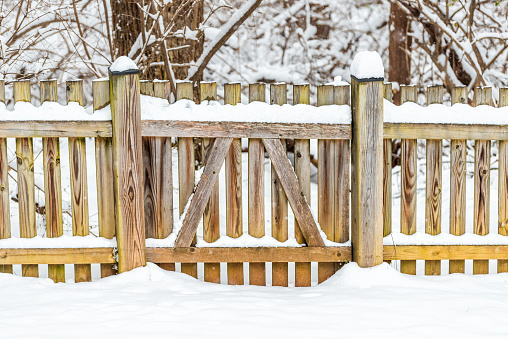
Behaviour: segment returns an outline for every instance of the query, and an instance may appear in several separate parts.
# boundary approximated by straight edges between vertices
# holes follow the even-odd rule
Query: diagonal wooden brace
[[[286,194],[302,232],[308,246],[313,246],[324,247],[325,245],[320,233],[317,225],[310,208],[300,187],[297,177],[288,159],[285,151],[279,139],[263,139],[264,145]]]
[[[217,138],[214,142],[208,160],[189,207],[184,219],[182,226],[174,245],[175,248],[182,247],[189,247],[191,244],[197,229],[215,182],[216,181],[222,165],[232,142],[233,138]]]

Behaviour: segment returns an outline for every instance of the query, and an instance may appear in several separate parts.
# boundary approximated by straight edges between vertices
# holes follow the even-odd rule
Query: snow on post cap
[[[109,68],[110,74],[114,75],[138,74],[139,70],[135,63],[128,57],[126,56],[121,56],[113,62],[113,63]]]
[[[380,81],[384,80],[384,69],[382,60],[380,56],[377,52],[373,51],[364,51],[357,54],[356,55],[351,65],[351,76],[357,80],[366,81]]]

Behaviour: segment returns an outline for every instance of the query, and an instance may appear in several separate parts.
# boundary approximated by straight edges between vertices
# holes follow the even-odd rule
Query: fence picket
[[[271,169],[271,217],[272,237],[282,242],[286,241],[288,238],[288,200],[279,178],[276,172],[273,163]],[[288,286],[288,263],[272,263],[272,286]],[[282,105],[287,103],[287,85],[284,83],[270,84],[270,104]],[[286,151],[286,140],[281,138],[281,142],[285,151]]]
[[[9,178],[8,173],[9,165],[8,167],[7,146],[7,138],[0,138],[0,239],[6,239],[11,237],[10,208]],[[0,79],[0,102],[5,103],[5,81]],[[0,273],[13,273],[12,265],[3,264],[0,267]]]
[[[259,238],[265,236],[265,213],[264,190],[265,160],[264,156],[265,152],[262,139],[249,138],[248,155],[248,230],[251,236]],[[262,286],[266,285],[265,263],[255,263],[249,262],[249,284]],[[249,102],[258,101],[265,102],[265,95],[266,85],[261,83],[249,85]]]
[[[426,233],[433,235],[441,233],[442,188],[442,139],[426,139],[426,190],[425,213],[425,225]],[[434,104],[443,104],[443,86],[432,86],[427,88],[427,105]],[[441,262],[427,260],[425,263],[425,275],[441,275]]]
[[[69,165],[70,167],[71,197],[73,236],[85,236],[89,234],[89,220],[88,197],[86,155],[86,139],[83,137],[78,137],[74,138],[69,138],[69,156],[70,160]],[[79,80],[76,81],[66,81],[66,95],[67,103],[72,102],[76,102],[83,107],[84,103],[83,81]],[[75,282],[82,282],[91,281],[91,266],[88,264],[74,264]]]
[[[417,181],[417,139],[402,139],[401,142],[401,219],[401,233],[410,235],[416,232]],[[401,103],[408,102],[417,102],[417,86],[400,86],[401,92]],[[416,260],[401,260],[401,273],[416,275]]]
[[[242,209],[242,154],[241,139],[233,139],[231,146],[225,160],[226,182],[226,235],[233,238],[237,238],[243,234]],[[227,270],[228,284],[233,285],[244,285],[243,263],[227,263]],[[241,102],[241,83],[224,84],[224,104],[235,105]]]
[[[97,188],[98,218],[99,236],[110,239],[114,238],[116,233],[115,226],[116,222],[115,215],[115,202],[113,168],[113,154],[112,139],[108,138],[96,137],[95,142],[96,176]],[[109,80],[98,80],[92,82],[93,106],[94,111],[99,110],[110,104],[110,85]],[[116,264],[101,264],[101,277],[107,277],[117,273]]]
[[[44,177],[45,199],[46,223],[46,233],[48,238],[63,236],[62,192],[61,185],[61,177],[60,154],[59,138],[51,137],[49,138],[43,138],[43,155]],[[47,101],[58,102],[57,89],[57,80],[49,80],[40,82],[41,103]],[[48,265],[48,277],[57,282],[65,282],[65,267],[62,263],[55,265]]]
[[[383,168],[383,236],[387,236],[392,233],[392,139],[383,139],[383,156],[384,158],[383,163],[384,163]],[[384,99],[393,102],[392,83],[384,83]]]
[[[452,139],[450,151],[450,234],[459,236],[465,234],[466,200],[466,175],[467,171],[466,167],[467,145],[465,139]],[[452,87],[451,96],[451,105],[458,103],[467,104],[467,87]],[[465,260],[449,260],[449,273],[464,273],[465,269]]]
[[[499,141],[499,169],[498,173],[499,177],[498,202],[498,233],[505,236],[508,236],[508,156],[508,143],[505,141]],[[503,107],[508,106],[508,88],[501,88],[499,91],[499,107]],[[508,260],[498,260],[497,265],[497,273],[501,273],[508,272]]]
[[[205,242],[213,242],[219,239],[220,235],[219,197],[219,180],[217,180],[214,185],[203,214],[203,237]],[[217,82],[208,83],[202,82],[200,85],[200,102],[207,100],[217,101]],[[204,281],[209,282],[220,283],[220,263],[204,263]],[[214,138],[202,138],[202,152],[205,167],[209,160],[209,155],[214,142]]]
[[[19,214],[20,232],[20,237],[25,238],[31,238],[37,235],[36,223],[35,206],[34,166],[33,145],[33,140],[30,138],[16,138],[17,173]],[[14,102],[18,102],[22,101],[30,103],[31,99],[30,82],[28,79],[23,81],[15,81],[13,86],[14,98]],[[38,277],[38,265],[25,265],[22,265],[22,275],[29,277]]]
[[[311,174],[310,149],[310,139],[294,139],[294,168],[300,184],[300,187],[310,206],[311,202],[311,183],[310,178]],[[311,286],[311,262],[295,262],[295,287],[306,287]],[[310,104],[310,84],[305,84],[303,85],[293,85],[293,104]],[[302,244],[306,243],[299,225],[295,217],[295,237],[298,243]]]
[[[335,166],[336,162],[334,158],[336,157],[336,144],[334,140],[326,139],[320,139],[318,142],[318,221],[323,231],[329,240],[334,241],[335,237],[335,231],[334,227],[335,219],[335,211],[336,171]],[[317,106],[330,105],[335,103],[334,85],[322,85],[317,87]],[[323,282],[334,274],[336,269],[334,263],[318,263],[318,283]]]
[[[188,202],[190,197],[194,193],[195,177],[195,163],[194,142],[193,138],[185,137],[178,139],[178,159],[179,193],[179,216],[181,217]],[[176,84],[176,100],[182,100],[184,99],[193,100],[193,86],[191,82],[180,82]],[[197,264],[181,263],[181,272],[197,278]]]

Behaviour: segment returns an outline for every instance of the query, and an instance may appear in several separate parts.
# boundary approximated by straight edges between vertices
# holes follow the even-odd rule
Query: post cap
[[[109,68],[109,73],[112,75],[122,75],[135,74],[139,74],[139,70],[135,63],[129,57],[125,56],[121,56],[113,62],[113,63]]]
[[[351,77],[357,81],[361,82],[384,81],[384,68],[382,60],[380,56],[377,52],[373,51],[363,51],[356,54],[353,61],[351,65]]]

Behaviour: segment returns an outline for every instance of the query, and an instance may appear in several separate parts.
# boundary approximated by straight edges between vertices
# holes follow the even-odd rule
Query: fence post
[[[146,266],[145,234],[143,198],[143,187],[142,172],[143,168],[142,153],[141,126],[140,89],[139,71],[134,63],[126,57],[120,57],[109,67],[111,109],[113,129],[113,160],[114,188],[116,211],[116,231],[118,251],[118,269],[120,273],[142,266]]]
[[[352,202],[351,206],[352,224],[352,237],[353,259],[361,267],[371,267],[383,263],[383,125],[383,71],[378,74],[365,76],[362,71],[364,67],[370,68],[373,61],[378,61],[382,70],[382,61],[378,55],[379,60],[372,60],[373,52],[362,52],[355,57],[352,66],[351,84],[352,92],[352,150],[351,154],[352,168],[352,179],[351,190]],[[372,53],[369,57],[366,53]]]

